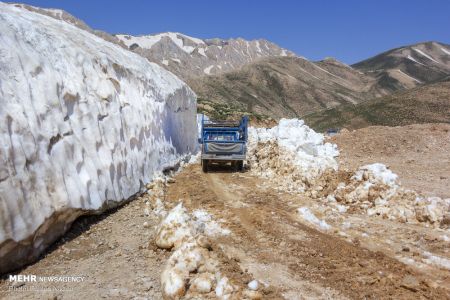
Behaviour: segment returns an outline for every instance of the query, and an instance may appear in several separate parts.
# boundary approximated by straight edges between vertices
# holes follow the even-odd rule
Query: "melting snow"
[[[374,178],[374,180],[382,183],[392,187],[396,185],[396,181],[398,177],[397,175],[387,168],[384,164],[378,163],[373,163],[375,164],[371,164],[360,167],[353,177],[353,178],[362,182],[363,178],[364,171],[369,171],[373,174]]]
[[[332,227],[323,220],[318,219],[310,210],[308,207],[301,207],[297,209],[297,211],[302,218],[308,222],[320,227],[321,229],[328,230]]]
[[[424,260],[425,263],[431,264],[444,269],[450,270],[450,260],[448,259],[433,255],[432,253],[428,252],[424,252],[424,256],[426,257]]]
[[[212,219],[211,215],[207,212],[203,210],[195,210],[192,214],[194,218],[194,227],[198,230],[196,231],[202,232],[208,236],[227,235],[230,233],[230,230],[222,228],[219,223],[218,223]]]

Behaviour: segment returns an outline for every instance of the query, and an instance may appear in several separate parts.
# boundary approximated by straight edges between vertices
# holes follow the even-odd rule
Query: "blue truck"
[[[242,117],[240,121],[222,121],[206,119],[204,115],[201,116],[201,126],[199,142],[201,145],[201,160],[203,172],[208,172],[208,169],[211,164],[229,164],[239,171],[242,171],[244,167],[244,161],[246,158],[246,144],[248,137],[248,116]]]

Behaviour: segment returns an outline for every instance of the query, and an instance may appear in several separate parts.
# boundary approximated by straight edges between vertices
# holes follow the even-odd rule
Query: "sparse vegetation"
[[[254,112],[250,112],[236,105],[230,104],[213,102],[213,101],[201,98],[197,98],[197,112],[205,114],[214,119],[220,120],[233,119],[239,118],[243,115],[248,115],[251,119],[259,121],[270,119],[270,117],[266,115],[260,114]]]
[[[354,105],[351,104],[343,105],[330,109],[310,114],[303,117],[308,125],[319,131],[324,131],[328,128],[341,128],[356,129],[373,125],[394,126],[401,126],[422,123],[450,123],[450,82],[441,82],[419,87],[406,91],[396,93],[392,95],[381,98],[371,100]]]

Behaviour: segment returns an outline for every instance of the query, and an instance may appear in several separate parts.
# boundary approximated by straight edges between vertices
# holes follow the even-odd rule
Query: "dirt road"
[[[169,190],[168,199],[181,199],[190,210],[201,208],[223,221],[223,225],[232,231],[231,235],[215,240],[215,247],[222,252],[223,264],[236,261],[241,270],[231,269],[228,275],[237,281],[242,280],[242,272],[266,284],[265,295],[271,299],[279,297],[293,299],[384,298],[400,299],[427,298],[446,298],[446,292],[438,288],[429,276],[424,275],[380,251],[371,251],[361,246],[361,241],[355,237],[350,243],[332,232],[327,234],[305,225],[296,215],[296,208],[310,201],[298,195],[292,195],[277,191],[266,182],[247,173],[229,173],[224,169],[217,169],[206,175],[201,173],[197,166],[192,166],[177,176],[177,183],[171,186]]]
[[[212,248],[218,255],[221,270],[232,282],[242,286],[254,278],[262,283],[262,293],[265,299],[385,299],[446,299],[450,296],[448,271],[429,267],[414,267],[401,263],[396,255],[409,240],[404,238],[406,234],[411,241],[420,238],[430,243],[410,242],[407,255],[413,256],[424,248],[444,255],[449,242],[438,241],[433,232],[418,227],[392,224],[349,215],[345,218],[357,226],[341,228],[342,219],[327,218],[332,228],[323,233],[297,215],[297,208],[305,206],[314,207],[312,200],[300,195],[293,195],[276,190],[269,182],[251,175],[248,171],[243,173],[231,173],[226,169],[216,169],[207,174],[201,173],[200,166],[196,164],[188,167],[175,176],[175,182],[168,185],[165,204],[168,209],[182,201],[189,211],[204,209],[231,233],[212,238]],[[145,198],[139,197],[122,208],[103,216],[84,218],[76,222],[72,230],[39,261],[17,272],[21,274],[35,274],[41,276],[70,275],[84,275],[84,282],[78,283],[39,284],[42,289],[51,286],[61,290],[41,291],[32,290],[34,284],[16,285],[13,291],[7,279],[0,283],[1,295],[10,299],[161,299],[160,273],[171,252],[155,248],[153,241],[159,218],[152,212],[145,212]],[[386,230],[391,230],[390,242],[386,242]],[[317,217],[327,217],[316,210]]]

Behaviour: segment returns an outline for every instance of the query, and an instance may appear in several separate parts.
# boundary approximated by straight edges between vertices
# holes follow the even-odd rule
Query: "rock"
[[[2,38],[0,45],[0,81],[2,85],[0,92],[0,142],[1,146],[0,187],[2,226],[0,233],[0,269],[3,273],[20,267],[34,260],[51,244],[66,231],[78,216],[88,213],[98,213],[115,206],[139,192],[142,186],[150,181],[154,172],[175,163],[178,155],[196,150],[197,125],[195,120],[196,108],[195,95],[188,86],[171,73],[140,56],[101,39],[87,31],[11,4],[0,3]]]
[[[403,252],[409,252],[410,250],[410,248],[406,246],[403,246],[402,249]]]
[[[144,222],[143,225],[144,228],[149,228],[150,226],[148,222]]]
[[[420,284],[416,277],[410,275],[406,275],[402,280],[401,284],[399,285],[404,288],[405,288],[414,292],[417,292],[420,288]]]
[[[243,295],[247,298],[251,300],[259,300],[263,298],[263,296],[259,291],[249,290],[244,290]]]

